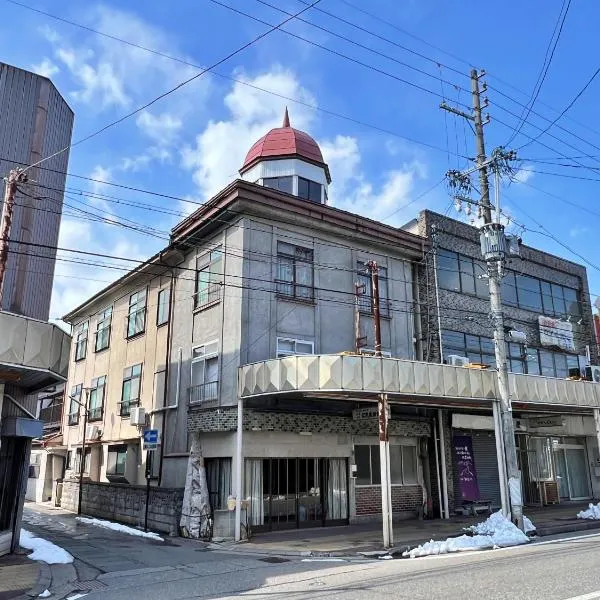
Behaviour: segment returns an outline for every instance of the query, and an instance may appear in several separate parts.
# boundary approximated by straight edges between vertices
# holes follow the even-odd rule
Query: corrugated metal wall
[[[30,164],[69,145],[73,126],[73,113],[49,80],[29,72],[0,63],[0,176],[4,177],[14,167]],[[56,247],[58,239],[64,188],[68,163],[68,151],[27,172],[30,179],[39,184],[26,186],[24,194],[17,194],[10,240]],[[11,244],[1,309],[43,320],[48,320],[56,251],[28,245]],[[0,207],[5,187],[1,186]]]
[[[469,435],[472,439],[473,454],[480,492],[480,498],[492,501],[492,505],[499,508],[501,504],[500,486],[497,463],[495,440],[493,432],[452,429],[453,435]],[[460,500],[461,496],[458,475],[456,455],[452,445],[452,457],[453,475],[456,504],[460,506]]]

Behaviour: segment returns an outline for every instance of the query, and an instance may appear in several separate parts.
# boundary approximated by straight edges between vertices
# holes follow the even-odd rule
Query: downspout
[[[167,417],[168,411],[166,410],[168,403],[169,377],[169,369],[171,358],[171,338],[173,323],[173,313],[175,282],[175,273],[173,267],[170,271],[171,275],[169,289],[169,305],[167,331],[165,365],[165,380],[163,396],[163,409],[162,420],[162,437],[160,447],[158,486],[160,487],[162,482],[164,455],[167,436]]]
[[[413,317],[414,324],[413,324],[415,339],[415,344],[416,360],[420,361],[424,361],[422,339],[421,307],[418,280],[418,266],[413,263],[412,272],[413,270],[412,283],[413,304],[414,308]]]
[[[436,300],[436,306],[438,326],[439,350],[440,363],[444,363],[444,359],[442,343],[442,334],[441,315],[440,311],[439,288],[437,266],[437,248],[434,248],[433,255],[434,277]]]

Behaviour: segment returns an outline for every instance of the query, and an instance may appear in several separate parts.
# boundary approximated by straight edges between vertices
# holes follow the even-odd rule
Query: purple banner
[[[480,500],[480,495],[472,445],[472,438],[469,436],[453,436],[454,449],[457,461],[457,468],[462,500],[471,501]]]

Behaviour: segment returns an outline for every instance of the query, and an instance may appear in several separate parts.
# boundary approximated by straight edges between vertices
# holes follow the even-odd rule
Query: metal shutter
[[[473,452],[481,499],[491,500],[493,508],[499,508],[501,504],[500,488],[494,432],[452,429],[453,435],[469,435],[472,439]],[[458,506],[461,497],[458,476],[457,464],[453,446],[452,447],[452,461],[454,488]]]

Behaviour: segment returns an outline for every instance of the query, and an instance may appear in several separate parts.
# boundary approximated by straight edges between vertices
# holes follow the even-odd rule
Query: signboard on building
[[[352,410],[352,416],[353,420],[357,421],[364,420],[374,420],[378,419],[378,405]],[[390,417],[390,408],[388,404],[388,420]]]
[[[556,427],[561,427],[564,425],[562,416],[558,415],[559,416],[537,417],[533,417],[528,419],[528,425],[533,428]]]
[[[475,501],[480,499],[480,494],[473,452],[471,436],[453,436],[454,451],[456,456],[459,485],[461,493],[461,497],[463,501]]]
[[[570,322],[539,315],[538,320],[539,324],[540,342],[542,346],[558,347],[566,351],[575,352],[573,325]]]

